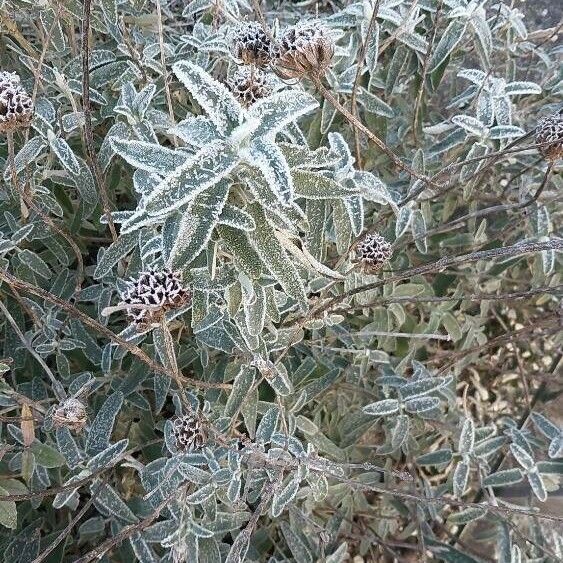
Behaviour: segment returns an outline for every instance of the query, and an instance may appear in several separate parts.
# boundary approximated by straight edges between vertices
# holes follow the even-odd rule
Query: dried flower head
[[[233,31],[230,39],[232,52],[234,56],[244,64],[249,65],[255,65],[259,67],[265,66],[270,63],[271,42],[270,38],[262,26],[257,22],[246,22],[238,25]]]
[[[191,293],[183,285],[179,277],[174,273],[165,269],[161,271],[151,270],[147,272],[142,272],[137,279],[132,278],[127,284],[127,288],[121,295],[120,305],[126,306],[130,320],[135,324],[145,327],[160,322],[166,312],[180,307],[188,303],[191,297]]]
[[[235,72],[229,82],[229,86],[231,90],[244,107],[250,106],[259,99],[266,97],[272,93],[272,88],[270,82],[266,73],[256,68],[242,67]]]
[[[321,76],[325,74],[331,63],[334,53],[334,42],[324,27],[318,24],[306,23],[287,28],[281,37],[279,44],[273,48],[272,59],[273,68],[279,76],[285,79],[298,78],[308,75]]]
[[[201,421],[196,415],[187,414],[173,419],[173,428],[176,446],[179,451],[188,451],[200,449],[207,443],[207,435]]]
[[[371,272],[378,271],[392,257],[392,249],[391,244],[380,235],[376,233],[368,233],[355,247],[356,260],[361,263],[364,269]]]
[[[20,82],[20,77],[15,73],[0,71],[0,132],[12,131],[17,129],[29,127],[33,116],[34,107],[31,97],[27,94]]]
[[[53,413],[53,421],[55,428],[66,427],[79,433],[83,429],[87,422],[87,410],[85,404],[76,398],[67,398],[59,403]]]
[[[538,149],[544,158],[550,161],[554,161],[563,158],[563,114],[559,113],[543,118],[539,122],[536,131],[535,143],[539,145]]]

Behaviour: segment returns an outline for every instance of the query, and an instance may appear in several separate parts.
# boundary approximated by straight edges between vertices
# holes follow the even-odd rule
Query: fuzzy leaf
[[[361,410],[366,414],[376,416],[381,416],[393,414],[397,413],[399,409],[399,401],[395,399],[385,399],[380,401],[367,405]]]
[[[188,153],[181,151],[176,151],[157,144],[143,141],[112,138],[111,145],[115,152],[119,155],[127,162],[136,168],[150,172],[165,175],[172,173],[175,169],[184,164],[191,157]]]

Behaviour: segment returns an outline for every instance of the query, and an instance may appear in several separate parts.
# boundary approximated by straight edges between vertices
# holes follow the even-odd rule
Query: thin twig
[[[90,31],[91,5],[92,0],[83,0],[82,37],[82,69],[83,73],[82,82],[82,99],[84,119],[84,137],[88,158],[92,172],[96,180],[101,197],[103,210],[106,217],[113,241],[117,241],[117,234],[110,208],[109,199],[105,182],[102,174],[97,155],[94,146],[90,100],[89,69],[90,45],[89,41]]]

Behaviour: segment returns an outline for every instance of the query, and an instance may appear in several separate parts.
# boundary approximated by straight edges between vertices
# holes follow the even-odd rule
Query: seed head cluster
[[[0,132],[3,133],[29,127],[33,117],[34,109],[32,98],[27,93],[21,84],[19,75],[15,73],[0,71]]]
[[[321,76],[325,74],[331,63],[334,53],[334,42],[324,27],[320,25],[311,23],[306,23],[287,28],[282,35],[279,42],[273,49],[272,65],[275,71],[281,78],[288,79],[312,75]]]
[[[79,433],[87,423],[87,410],[85,404],[76,398],[67,398],[59,403],[53,413],[53,421],[55,428],[66,427]]]
[[[392,249],[391,244],[380,235],[376,233],[368,233],[357,245],[355,249],[356,257],[365,269],[372,272],[379,270],[383,265],[389,261],[392,255]]]
[[[233,55],[244,64],[249,65],[254,65],[260,67],[266,66],[270,62],[271,39],[261,25],[257,22],[248,22],[238,25],[234,30],[231,37],[231,44]]]
[[[152,270],[141,273],[138,278],[132,278],[127,283],[127,288],[121,295],[120,305],[134,305],[127,308],[129,319],[134,323],[144,328],[160,321],[166,312],[185,305],[190,301],[191,293],[183,285],[179,277],[171,271],[165,269],[161,271]]]
[[[172,420],[176,446],[179,451],[188,451],[201,449],[205,444],[207,440],[207,435],[203,426],[200,420],[197,416],[190,414],[177,417]]]
[[[247,107],[251,105],[259,99],[266,97],[271,94],[272,88],[269,80],[267,74],[257,68],[241,67],[233,75],[229,83],[230,89],[239,100],[243,106]]]
[[[544,118],[539,121],[536,131],[535,143],[539,145],[538,150],[546,160],[553,161],[563,158],[563,114],[559,113]]]

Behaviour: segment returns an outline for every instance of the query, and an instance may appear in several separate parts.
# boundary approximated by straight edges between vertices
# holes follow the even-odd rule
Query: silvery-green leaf
[[[452,456],[452,450],[449,448],[443,448],[430,453],[424,454],[416,458],[416,463],[420,465],[438,465],[451,462]]]
[[[415,244],[418,250],[423,254],[424,254],[428,251],[428,247],[426,235],[426,222],[423,214],[420,209],[415,209],[412,215],[411,224],[411,228],[414,239]]]
[[[217,127],[219,131],[229,133],[243,121],[243,109],[230,91],[222,84],[209,75],[205,70],[191,62],[186,60],[175,63],[172,67],[175,74],[205,111],[210,119]]]
[[[188,4],[184,9],[181,15],[185,18],[189,18],[201,11],[206,10],[213,5],[213,0],[194,0]]]
[[[280,491],[275,493],[273,497],[271,511],[274,518],[279,517],[287,505],[291,502],[298,492],[300,481],[294,478]]]
[[[539,431],[545,436],[550,439],[554,439],[560,436],[561,430],[557,425],[552,422],[543,415],[536,412],[532,412],[531,415],[532,420]]]
[[[18,255],[19,260],[34,272],[40,276],[46,279],[50,279],[52,277],[53,273],[49,267],[46,263],[40,256],[28,249],[24,249],[19,252]]]
[[[528,452],[518,445],[514,443],[510,445],[510,449],[514,457],[519,464],[527,471],[532,471],[535,467],[535,463],[532,457],[528,453]]]
[[[486,477],[483,481],[483,486],[500,487],[511,485],[520,482],[523,478],[523,474],[521,470],[517,468],[502,470],[491,474]]]
[[[93,472],[117,462],[122,454],[126,449],[129,443],[129,439],[123,439],[108,447],[88,460],[87,467]]]
[[[393,429],[391,439],[391,446],[393,450],[398,449],[407,439],[409,434],[410,422],[410,418],[406,415],[399,415],[397,418],[396,423]]]
[[[234,205],[227,203],[223,208],[218,220],[218,224],[226,225],[230,227],[245,231],[251,231],[255,229],[256,225],[252,217],[244,210]]]
[[[313,558],[309,549],[302,539],[299,536],[298,531],[294,531],[291,526],[285,523],[281,523],[281,528],[285,539],[296,563],[313,563]]]
[[[395,206],[393,198],[385,185],[382,181],[370,172],[362,171],[357,171],[354,177],[355,184],[360,188],[360,193],[364,199],[385,205],[388,204]]]
[[[211,237],[212,232],[215,227],[222,212],[229,190],[229,183],[221,180],[219,183],[200,195],[196,196],[182,215],[168,261],[172,269],[183,269],[192,262],[207,245]]]
[[[371,73],[375,70],[377,64],[377,60],[379,52],[379,26],[377,22],[374,22],[370,36],[366,38],[367,43],[366,52],[366,66],[367,70]]]
[[[323,199],[344,198],[358,193],[358,189],[352,185],[344,184],[320,173],[304,170],[293,170],[291,174],[295,191],[295,198],[302,197],[308,199]]]
[[[14,159],[14,163],[17,174],[21,172],[36,159],[46,146],[46,142],[40,135],[32,138],[19,150]],[[4,178],[6,181],[9,177],[10,171],[8,166],[4,171]]]
[[[486,62],[489,61],[491,52],[493,47],[493,43],[491,31],[487,22],[486,17],[485,9],[482,7],[474,11],[470,19],[470,23],[478,39],[480,47]]]
[[[458,450],[462,454],[468,454],[472,452],[474,447],[475,441],[475,426],[473,420],[470,418],[466,418],[463,424],[462,429],[460,436]]]
[[[260,124],[253,134],[255,138],[266,136],[271,139],[286,126],[300,117],[312,111],[318,107],[318,102],[309,94],[301,90],[286,90],[275,93],[254,103],[248,112],[248,119],[257,119]]]
[[[533,82],[520,81],[510,82],[511,83],[506,84],[505,89],[505,93],[510,96],[518,95],[541,94],[542,90],[541,86]]]
[[[294,192],[293,181],[288,164],[280,149],[274,143],[264,139],[258,138],[253,141],[244,157],[247,164],[256,168],[262,173],[268,186],[279,200],[282,205],[287,206],[292,201]]]
[[[90,486],[91,493],[95,492],[94,497],[94,505],[104,514],[108,516],[115,517],[125,523],[132,524],[138,522],[138,519],[117,493],[109,484],[105,483],[100,484],[100,480],[95,480]]]
[[[279,407],[271,407],[266,412],[262,418],[258,426],[255,439],[257,443],[268,443],[276,429],[279,416]]]
[[[229,226],[223,225],[219,225],[217,229],[221,238],[222,243],[234,257],[235,263],[247,276],[253,279],[258,279],[262,271],[262,262],[256,251],[252,246],[247,234]]]
[[[253,245],[260,258],[274,276],[279,282],[289,297],[295,299],[302,310],[307,310],[308,306],[307,299],[303,283],[296,268],[286,253],[275,234],[274,230],[266,218],[263,209],[256,204],[253,204],[247,208],[253,217],[256,223],[256,229],[248,234]]]
[[[460,173],[460,181],[465,182],[469,180],[483,165],[486,159],[474,161],[463,166]],[[476,141],[471,147],[467,155],[467,160],[484,156],[489,152],[490,148],[486,145]]]
[[[169,133],[177,136],[190,145],[200,148],[216,140],[221,135],[215,124],[209,119],[204,116],[197,116],[189,115],[169,131]]]
[[[86,445],[86,451],[90,454],[96,454],[102,451],[109,446],[109,442],[114,423],[123,403],[124,396],[120,391],[114,393],[107,398],[98,412],[89,430]]]
[[[390,118],[394,117],[395,114],[392,108],[382,100],[361,86],[358,91],[358,95],[357,99],[359,104],[368,112],[385,117]]]
[[[161,560],[155,553],[152,548],[143,538],[140,533],[137,532],[129,536],[129,541],[135,555],[136,559],[140,563],[157,563]],[[103,0],[106,2],[108,0]]]
[[[489,138],[494,139],[507,139],[512,138],[519,137],[525,134],[525,131],[519,127],[514,126],[510,125],[500,125],[491,127],[489,131]]]
[[[242,365],[233,383],[233,386],[230,392],[223,415],[230,418],[236,414],[246,397],[254,382],[254,377],[255,369]]]
[[[466,490],[469,476],[469,463],[465,461],[460,461],[456,466],[453,476],[453,493],[457,498],[461,498]]]
[[[218,141],[203,148],[186,162],[162,180],[153,193],[148,196],[146,202],[146,211],[149,215],[160,216],[167,214],[187,203],[199,194],[217,183],[229,173],[238,164],[238,156],[228,144]],[[142,215],[145,210],[141,209],[137,212]]]
[[[293,386],[289,378],[286,370],[282,363],[278,365],[274,365],[272,372],[266,379],[270,385],[274,390],[279,395],[283,397],[287,396],[293,393]]]
[[[52,136],[51,135],[50,142],[51,148],[65,169],[71,174],[80,174],[80,165],[74,153],[68,144],[64,139]]]
[[[208,483],[210,484],[204,485],[187,497],[186,496],[185,502],[190,505],[195,504],[201,504],[206,500],[213,495],[216,489],[216,485],[213,483]]]
[[[541,502],[545,502],[547,499],[547,492],[541,476],[537,470],[536,471],[532,471],[527,474],[528,481],[535,495]]]
[[[450,54],[460,42],[465,32],[468,23],[462,18],[458,18],[452,20],[446,29],[441,35],[440,39],[437,45],[433,50],[429,64],[429,72],[434,71]]]
[[[485,516],[487,512],[486,508],[471,507],[456,513],[451,514],[447,519],[447,523],[458,524],[464,524],[472,522],[477,520]]]
[[[99,279],[110,273],[113,266],[119,262],[123,258],[136,246],[138,238],[136,233],[127,233],[119,236],[119,238],[108,247],[99,261],[94,272],[93,276],[95,279]]]
[[[0,501],[0,524],[6,528],[16,530],[18,523],[18,517],[16,505],[16,501]],[[8,491],[2,487],[0,487],[0,499],[4,496],[9,495]]]
[[[405,405],[405,409],[409,412],[415,414],[426,412],[432,410],[436,408],[440,405],[440,399],[436,397],[423,396],[406,401]]]
[[[461,127],[468,132],[477,136],[482,137],[486,136],[487,129],[485,125],[478,119],[474,117],[466,115],[458,115],[453,117],[452,118],[452,122]]]
[[[399,412],[399,401],[395,399],[386,399],[367,405],[361,410],[366,414],[376,416],[383,416],[393,414]]]
[[[361,197],[350,197],[341,199],[348,214],[353,234],[357,237],[363,230],[364,220],[364,209],[363,202]]]
[[[509,97],[505,95],[506,96],[498,96],[493,98],[493,103],[497,126],[510,126],[512,121],[512,105]]]
[[[110,142],[113,149],[118,154],[127,162],[137,168],[153,173],[164,175],[170,174],[177,168],[186,162],[191,157],[188,153],[167,148],[155,143],[151,143],[143,141],[112,138]]]
[[[401,208],[398,215],[396,220],[395,231],[395,237],[398,238],[407,230],[412,219],[413,213],[412,208],[406,206]]]

